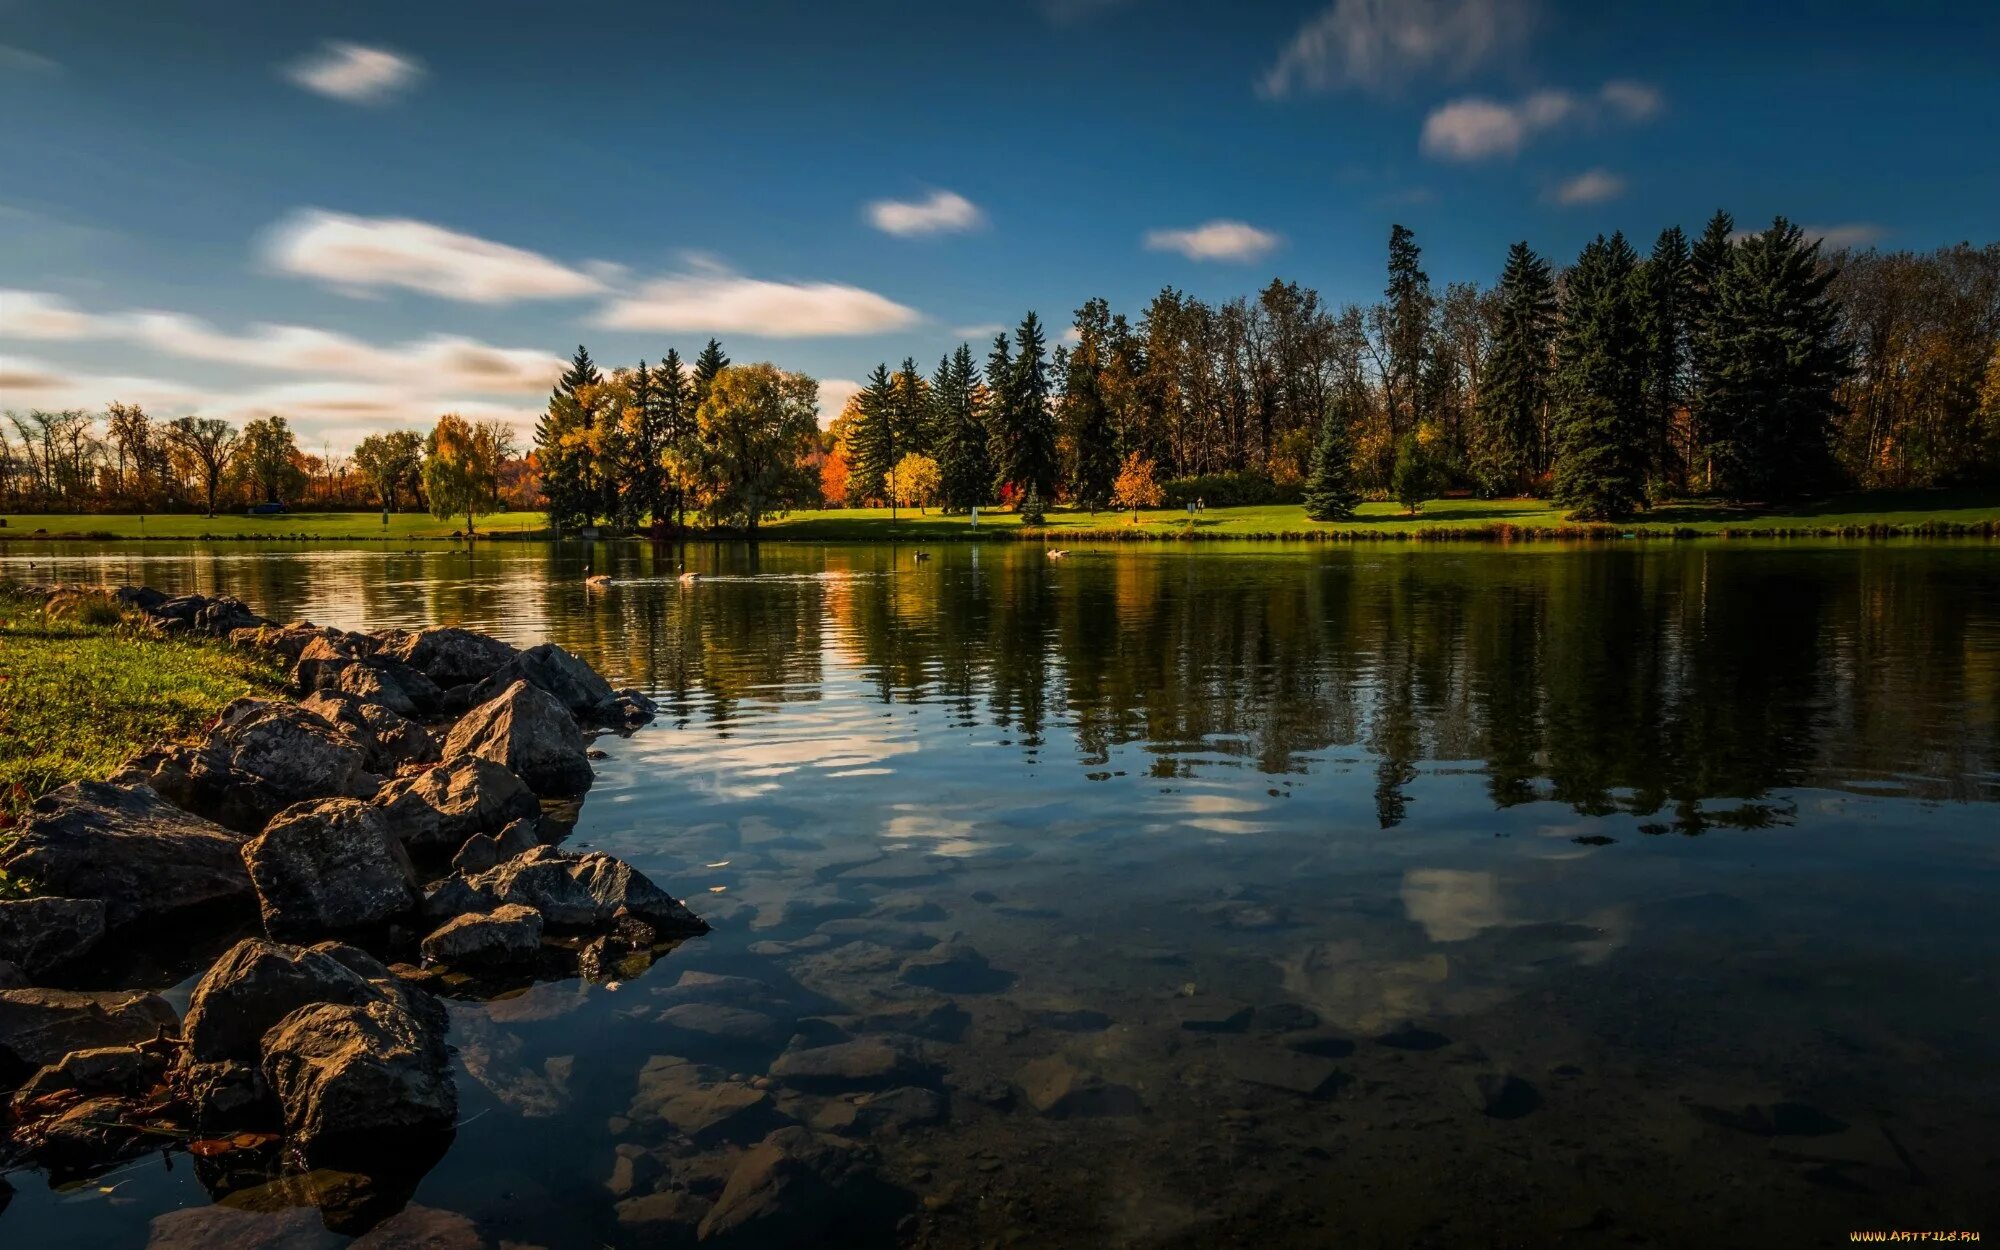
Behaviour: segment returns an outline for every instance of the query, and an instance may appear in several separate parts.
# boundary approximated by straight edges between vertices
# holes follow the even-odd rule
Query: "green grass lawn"
[[[276,691],[284,674],[266,653],[236,648],[220,642],[164,640],[143,635],[137,626],[110,613],[101,600],[67,618],[46,616],[40,601],[0,589],[0,823],[11,825],[28,802],[69,781],[107,777],[132,755],[164,743],[191,738],[231,700],[253,692]]]
[[[1188,530],[1203,538],[1330,534],[1361,537],[1484,529],[1499,526],[1546,531],[1572,526],[1561,509],[1544,500],[1455,498],[1430,501],[1414,518],[1390,502],[1364,504],[1355,520],[1333,523],[1310,522],[1298,504],[1209,509],[1192,519],[1181,509],[1142,512],[1136,526],[1130,513],[1050,510],[1044,528],[1050,540],[1084,540],[1088,535],[1171,537]],[[1707,501],[1676,502],[1656,508],[1612,529],[1643,534],[1737,530],[1812,532],[1871,527],[1909,528],[2000,524],[2000,491],[1865,491],[1807,504],[1760,509]],[[362,513],[292,513],[272,517],[224,516],[8,515],[0,538],[29,539],[40,529],[51,537],[380,541],[443,541],[463,525],[413,513],[392,514],[386,528],[377,512]],[[759,534],[770,540],[825,541],[938,540],[976,535],[1013,536],[1023,527],[1012,513],[984,510],[976,532],[966,516],[899,510],[893,523],[887,509],[802,510],[764,522]],[[479,519],[480,533],[499,535],[537,533],[546,529],[546,517],[540,512],[511,512]]]

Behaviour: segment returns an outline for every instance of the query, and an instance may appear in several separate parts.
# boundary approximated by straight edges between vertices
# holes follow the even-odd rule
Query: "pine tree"
[[[894,413],[893,427],[900,461],[902,455],[912,452],[929,456],[934,448],[927,381],[919,374],[914,359],[907,357],[893,377]]]
[[[1728,212],[1717,210],[1690,250],[1687,326],[1688,342],[1690,427],[1688,444],[1690,485],[1701,490],[1713,488],[1715,467],[1711,445],[1713,440],[1709,414],[1713,406],[1711,387],[1714,376],[1718,282],[1731,263],[1735,247],[1735,222]]]
[[[1304,503],[1307,516],[1317,522],[1351,518],[1362,497],[1355,481],[1353,428],[1354,407],[1346,393],[1336,393],[1322,419],[1304,490]]]
[[[1622,520],[1644,505],[1646,448],[1644,413],[1645,343],[1638,316],[1636,254],[1620,233],[1607,240],[1601,236],[1587,245],[1566,277],[1563,304],[1563,326],[1558,342],[1555,497],[1580,520]]]
[[[1410,229],[1395,223],[1389,240],[1388,277],[1383,310],[1383,338],[1387,353],[1383,376],[1392,435],[1412,430],[1428,415],[1422,408],[1420,396],[1430,344],[1434,300],[1428,278],[1420,266],[1421,252]]]
[[[1075,325],[1080,335],[1075,350],[1070,353],[1062,374],[1065,385],[1062,412],[1072,450],[1069,491],[1072,501],[1094,511],[1110,498],[1120,469],[1117,441],[1102,381],[1108,355],[1109,311],[1104,299],[1092,299],[1077,311]]]
[[[656,377],[643,358],[625,380],[630,415],[618,422],[617,436],[613,441],[612,471],[606,474],[601,486],[604,510],[621,527],[634,530],[651,511],[661,491],[663,472],[654,439],[655,427],[652,415],[657,406]]]
[[[1818,241],[1808,243],[1799,228],[1780,216],[1769,229],[1742,241],[1713,281],[1714,300],[1708,348],[1707,415],[1720,490],[1738,499],[1774,499],[1797,495],[1828,485],[1833,477],[1832,427],[1838,408],[1835,390],[1850,372],[1853,349],[1840,335],[1838,307],[1827,292],[1836,272],[1821,261]]]
[[[980,408],[981,421],[987,436],[986,460],[993,474],[988,486],[989,494],[1000,497],[1004,504],[1006,482],[1001,466],[1005,463],[1012,421],[1008,410],[1013,369],[1010,341],[1006,333],[998,333],[991,346],[984,375],[984,393]]]
[[[1550,266],[1522,241],[1511,246],[1498,289],[1499,314],[1479,393],[1479,434],[1474,474],[1485,492],[1494,495],[1509,492],[1530,493],[1548,466],[1547,438],[1557,317],[1555,286]]]
[[[974,367],[970,346],[962,343],[952,356],[941,361],[932,386],[933,426],[939,433],[940,498],[943,507],[950,510],[968,510],[985,504],[989,499],[994,475],[988,455],[988,438],[976,396],[980,378]]]
[[[691,400],[696,410],[706,398],[713,381],[731,363],[717,339],[711,338],[696,358],[692,368]]]
[[[579,345],[569,368],[561,376],[551,394],[545,413],[536,425],[535,442],[541,468],[542,490],[554,526],[589,526],[595,519],[600,501],[596,488],[597,476],[590,441],[597,405],[595,394],[604,379],[585,347]]]
[[[853,458],[851,473],[863,483],[858,492],[863,498],[878,497],[889,499],[893,513],[894,502],[885,484],[887,474],[893,469],[903,451],[896,426],[898,403],[895,380],[883,363],[876,366],[858,400],[856,419],[850,431],[850,451]]]
[[[695,409],[691,384],[676,349],[670,349],[653,373],[653,404],[647,415],[647,441],[655,460],[657,492],[648,503],[655,524],[670,522],[678,529],[684,522],[687,502],[686,467],[692,464],[697,451]]]
[[[1015,332],[1015,356],[1003,387],[1004,403],[1002,408],[1001,449],[997,466],[1000,479],[1023,491],[1030,487],[1044,501],[1053,494],[1057,469],[1055,429],[1049,402],[1049,387],[1044,334],[1038,318],[1031,310]]]
[[[1642,270],[1642,323],[1646,352],[1645,403],[1650,470],[1655,479],[1679,488],[1686,484],[1687,464],[1686,448],[1676,440],[1677,417],[1686,400],[1688,320],[1693,277],[1689,250],[1684,233],[1677,225],[1662,232]]]

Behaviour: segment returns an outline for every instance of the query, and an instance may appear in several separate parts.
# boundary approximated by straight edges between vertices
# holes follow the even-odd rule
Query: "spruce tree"
[[[1428,415],[1422,408],[1420,397],[1430,345],[1434,300],[1428,277],[1420,266],[1421,252],[1410,229],[1395,223],[1390,236],[1388,256],[1388,279],[1382,313],[1384,345],[1388,356],[1384,363],[1384,381],[1392,435],[1412,430]]]
[[[1562,330],[1558,340],[1555,498],[1583,521],[1624,519],[1644,505],[1646,449],[1644,410],[1645,344],[1638,316],[1636,254],[1620,233],[1607,240],[1602,235],[1586,246],[1565,280]]]
[[[1662,231],[1642,269],[1642,323],[1646,352],[1645,400],[1650,469],[1654,478],[1678,488],[1685,485],[1687,472],[1685,448],[1675,442],[1676,417],[1686,400],[1688,319],[1693,277],[1689,248],[1684,234],[1677,225]]]
[[[608,474],[603,486],[606,513],[616,518],[619,525],[635,530],[644,518],[653,513],[662,489],[663,479],[654,416],[658,401],[655,375],[642,358],[627,380],[630,407],[634,420],[620,422],[615,473]]]
[[[1818,241],[1808,243],[1799,228],[1780,216],[1769,229],[1740,242],[1713,281],[1714,300],[1708,348],[1707,413],[1719,489],[1733,498],[1766,500],[1796,496],[1828,485],[1833,478],[1832,429],[1838,406],[1835,390],[1850,371],[1853,349],[1840,335],[1839,310],[1827,291],[1836,273],[1820,259]]]
[[[1076,314],[1078,341],[1063,370],[1064,394],[1061,411],[1070,446],[1069,491],[1072,500],[1094,511],[1110,498],[1121,464],[1111,410],[1105,393],[1104,376],[1109,360],[1111,321],[1107,301],[1091,298]]]
[[[895,380],[884,363],[877,366],[858,399],[856,417],[850,432],[851,473],[862,482],[858,493],[862,498],[879,497],[889,499],[893,512],[894,500],[886,485],[886,476],[894,467],[903,451],[896,426],[898,403]]]
[[[1344,389],[1332,398],[1322,418],[1304,490],[1304,503],[1307,516],[1316,521],[1342,520],[1352,517],[1361,497],[1355,481],[1353,428],[1354,407]]]
[[[655,523],[670,522],[677,528],[683,525],[687,502],[682,473],[670,470],[669,466],[683,467],[692,463],[697,453],[697,430],[691,384],[677,351],[671,348],[653,373],[653,405],[648,417],[648,439],[659,473],[658,492],[649,503]]]
[[[1555,284],[1549,264],[1521,241],[1511,246],[1498,289],[1498,316],[1480,388],[1475,475],[1486,494],[1530,493],[1548,466],[1547,440],[1557,315]]]
[[[691,396],[694,407],[698,409],[707,396],[714,379],[731,363],[717,339],[711,338],[696,358],[692,370]]]
[[[894,398],[894,427],[899,461],[902,455],[914,452],[928,456],[934,455],[934,445],[928,384],[918,371],[914,358],[907,357],[892,379]]]
[[[997,467],[1000,479],[1025,492],[1030,486],[1042,501],[1053,495],[1057,472],[1056,442],[1053,415],[1050,409],[1045,336],[1037,315],[1030,311],[1015,332],[1015,352],[1011,370],[1002,385],[1006,398],[1002,409],[1001,450]]]
[[[994,475],[988,455],[988,437],[976,395],[980,381],[969,345],[962,343],[952,356],[941,362],[932,386],[933,426],[939,433],[940,498],[945,509],[966,510],[983,505],[989,500]]]
[[[1690,429],[1688,474],[1692,488],[1703,491],[1713,487],[1715,466],[1712,451],[1712,430],[1709,415],[1713,405],[1711,386],[1714,379],[1718,282],[1732,261],[1735,245],[1735,224],[1731,215],[1718,209],[1690,250],[1687,322],[1688,345]]]
[[[991,495],[1004,498],[1007,483],[1001,466],[1005,463],[1012,422],[1009,412],[1010,390],[1013,368],[1010,341],[1006,333],[998,333],[991,346],[984,375],[985,386],[979,414],[987,436],[987,462],[992,474],[988,489]]]
[[[596,407],[595,392],[604,379],[585,347],[579,344],[570,365],[553,388],[545,413],[536,425],[535,442],[542,480],[541,489],[555,527],[589,526],[595,519],[601,501],[597,493],[597,473],[589,443]]]

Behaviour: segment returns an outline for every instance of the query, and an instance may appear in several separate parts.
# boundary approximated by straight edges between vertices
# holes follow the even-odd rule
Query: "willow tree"
[[[431,514],[441,520],[463,515],[468,537],[475,533],[475,516],[499,510],[499,467],[512,451],[512,430],[501,421],[485,421],[475,426],[456,414],[444,414],[428,438],[423,474]]]

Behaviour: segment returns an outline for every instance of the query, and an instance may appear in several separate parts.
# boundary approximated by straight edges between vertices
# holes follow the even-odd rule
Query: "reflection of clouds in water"
[[[779,779],[812,769],[827,777],[871,777],[894,772],[885,763],[920,750],[912,728],[892,728],[894,723],[860,709],[843,710],[838,704],[817,704],[807,725],[800,717],[789,718],[789,732],[774,732],[777,721],[742,720],[733,727],[737,736],[726,739],[694,733],[639,735],[630,741],[648,743],[643,760],[650,767],[675,770],[676,777],[700,792],[725,800],[748,798],[780,789]]]
[[[1214,791],[1184,789],[1175,793],[1153,795],[1147,805],[1148,810],[1168,816],[1181,826],[1219,834],[1236,835],[1254,834],[1266,831],[1272,827],[1269,822],[1241,819],[1244,814],[1266,812],[1270,805],[1266,802],[1236,794]]]
[[[1404,874],[1401,893],[1403,903],[1409,918],[1422,926],[1434,942],[1456,942],[1470,939],[1486,929],[1506,922],[1497,879],[1493,872],[1444,869],[1410,869]]]
[[[976,822],[949,817],[913,804],[897,804],[890,809],[896,813],[883,828],[883,837],[896,840],[922,840],[932,843],[927,849],[938,854],[953,856],[972,855],[987,848],[991,844],[974,839]]]

